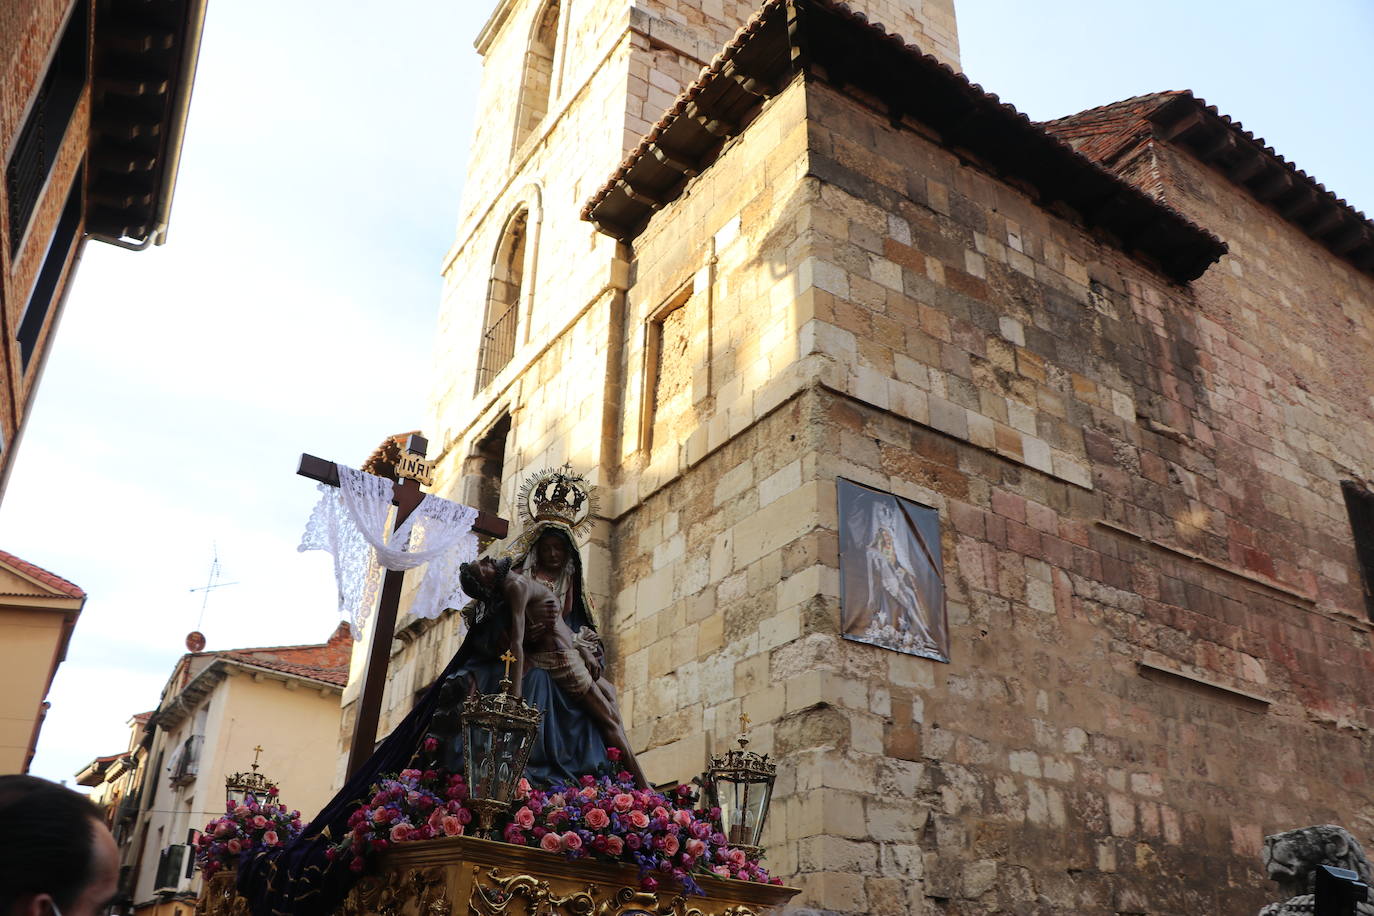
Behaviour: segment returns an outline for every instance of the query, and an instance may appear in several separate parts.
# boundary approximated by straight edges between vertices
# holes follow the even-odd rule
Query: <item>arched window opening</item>
[[[515,146],[517,149],[543,120],[548,111],[553,81],[555,49],[560,15],[560,0],[548,0],[536,15],[530,44],[526,54],[516,118]]]
[[[480,392],[510,361],[514,354],[525,261],[528,215],[527,210],[521,210],[509,222],[498,249],[489,286],[483,333],[479,355],[475,391]]]

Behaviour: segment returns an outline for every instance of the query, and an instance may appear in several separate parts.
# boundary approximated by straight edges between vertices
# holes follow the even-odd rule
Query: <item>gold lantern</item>
[[[500,657],[507,665],[498,693],[471,696],[464,702],[461,715],[466,776],[469,793],[468,803],[477,813],[481,830],[489,834],[495,817],[510,808],[517,785],[524,772],[542,716],[539,709],[511,695],[510,665],[516,658],[508,651]]]
[[[776,776],[776,765],[768,761],[768,755],[749,751],[746,730],[749,722],[748,715],[741,715],[741,730],[738,738],[739,748],[729,750],[725,754],[713,756],[704,778],[705,786],[711,804],[719,809],[721,829],[730,845],[741,850],[752,859],[762,858],[763,850],[759,844]]]
[[[260,802],[269,800],[272,783],[263,773],[258,772],[259,768],[258,758],[263,749],[260,745],[254,748],[255,756],[250,772],[239,772],[226,777],[226,802],[230,808],[247,804],[249,796]]]

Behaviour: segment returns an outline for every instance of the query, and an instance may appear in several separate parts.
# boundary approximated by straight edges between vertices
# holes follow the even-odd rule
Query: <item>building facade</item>
[[[0,450],[0,496],[3,491],[61,311],[67,289],[87,238],[137,250],[165,240],[205,9],[205,0],[179,0],[154,6],[125,0],[3,0],[0,4],[0,160],[5,167],[0,189]]]
[[[122,860],[121,911],[166,916],[192,912],[203,880],[193,866],[195,833],[225,812],[225,777],[248,770],[255,762],[280,790],[281,800],[308,821],[332,795],[326,775],[332,770],[339,723],[339,698],[346,680],[353,639],[343,623],[325,644],[193,652],[179,659],[157,707],[134,737],[132,746],[143,748],[144,761],[132,818],[119,817]]]
[[[0,551],[0,773],[28,773],[48,706],[46,698],[60,663],[65,659],[67,648],[87,595],[73,583],[6,552]]]
[[[554,3],[504,3],[483,34],[483,109],[458,243],[448,257],[433,424],[439,493],[512,516],[517,486],[532,470],[569,462],[602,486],[601,514],[585,553],[629,733],[651,780],[689,779],[732,741],[741,712],[751,718],[753,745],[780,760],[779,782],[765,837],[770,868],[803,889],[802,905],[831,913],[1181,913],[1254,911],[1265,899],[1262,836],[1308,823],[1338,823],[1371,842],[1371,604],[1374,539],[1374,278],[1374,225],[1208,105],[1183,92],[1145,97],[1037,125],[958,75],[952,9],[927,3],[882,5],[867,18],[827,0],[771,0],[726,44],[753,8],[634,3],[625,16],[567,15]],[[900,652],[853,628],[862,564],[917,565],[859,535],[843,500],[855,489],[936,520],[921,563],[920,615],[940,639]],[[440,668],[459,636],[454,616],[404,627],[393,658],[392,724]]]

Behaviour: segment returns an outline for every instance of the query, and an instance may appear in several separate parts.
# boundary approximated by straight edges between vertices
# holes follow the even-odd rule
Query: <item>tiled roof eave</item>
[[[1043,123],[1047,130],[1072,144],[1081,153],[1107,167],[1121,169],[1123,150],[1143,149],[1152,142],[1167,143],[1185,151],[1219,173],[1314,240],[1365,273],[1374,274],[1374,222],[1268,146],[1262,139],[1187,90],[1161,92],[1119,101]]]
[[[1149,119],[1160,138],[1186,149],[1307,235],[1366,273],[1374,274],[1374,222],[1282,156],[1234,120],[1187,92],[1152,114]]]
[[[935,131],[946,145],[975,156],[981,168],[1031,191],[1042,205],[1073,211],[1086,227],[1105,230],[1122,248],[1147,258],[1178,283],[1194,279],[1227,250],[1221,241],[1180,214],[1084,156],[966,78],[835,0],[769,0],[687,89],[584,208],[582,215],[602,231],[626,242],[636,237],[654,212],[678,196],[687,182],[712,162],[727,139],[738,134],[766,101],[802,70],[842,91],[854,89],[862,100],[876,100],[895,124],[909,118]]]

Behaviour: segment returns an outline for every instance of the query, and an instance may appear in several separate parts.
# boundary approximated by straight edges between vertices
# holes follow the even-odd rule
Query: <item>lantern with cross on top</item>
[[[763,850],[759,843],[767,814],[777,769],[768,759],[768,755],[749,751],[747,729],[751,719],[743,712],[740,717],[739,749],[730,749],[725,754],[713,756],[703,780],[710,804],[719,809],[721,828],[730,845],[741,850],[751,859],[762,858]]]
[[[250,772],[239,772],[226,777],[226,802],[231,806],[246,804],[249,796],[264,801],[269,797],[272,789],[272,783],[265,774],[259,772],[259,757],[264,748],[259,745],[253,748],[255,755]]]
[[[508,649],[499,659],[505,663],[505,671],[496,694],[474,694],[464,701],[461,716],[466,776],[469,793],[468,805],[477,813],[481,830],[489,833],[495,816],[509,809],[518,783],[523,774],[542,716],[541,710],[510,694],[512,684],[510,667],[517,659]]]

